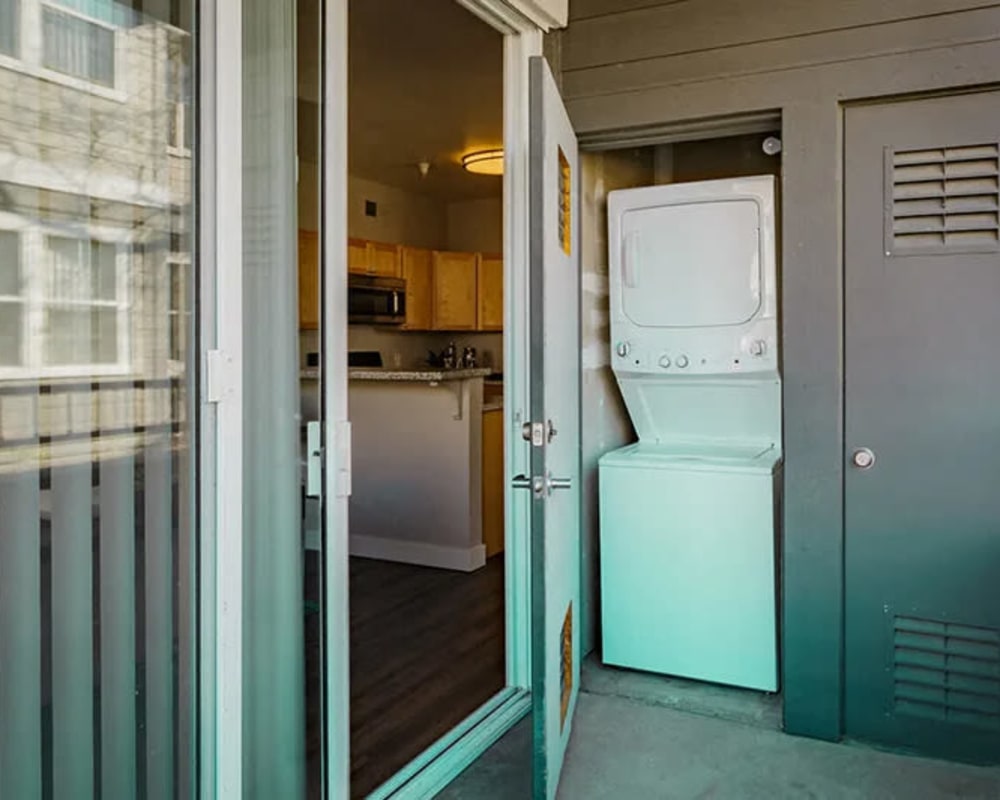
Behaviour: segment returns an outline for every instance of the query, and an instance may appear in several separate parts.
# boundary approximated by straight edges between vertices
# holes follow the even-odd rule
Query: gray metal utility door
[[[848,108],[845,120],[845,310],[846,732],[850,736],[950,758],[1000,761],[1000,243],[998,239],[998,143],[1000,139],[1000,91]]]

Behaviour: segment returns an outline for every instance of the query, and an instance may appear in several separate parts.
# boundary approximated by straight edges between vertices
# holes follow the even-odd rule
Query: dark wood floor
[[[352,557],[350,566],[351,642],[351,763],[352,797],[364,797],[505,686],[504,631],[504,557],[497,556],[475,573],[462,573]],[[319,675],[318,614],[312,614],[307,629],[307,682],[316,687]],[[310,732],[317,731],[321,712],[311,690],[307,709]],[[307,590],[310,600],[318,596],[318,583],[307,567]],[[310,757],[319,752],[317,736],[309,735]]]

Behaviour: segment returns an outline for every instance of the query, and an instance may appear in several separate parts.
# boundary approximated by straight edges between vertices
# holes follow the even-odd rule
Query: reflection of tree
[[[34,167],[45,179],[38,182],[39,195],[22,212],[34,211],[53,223],[101,223],[128,227],[149,246],[170,231],[169,206],[187,206],[190,199],[190,171],[186,163],[172,182],[171,171],[177,171],[179,158],[168,153],[176,102],[190,102],[185,81],[170,80],[171,71],[179,62],[186,71],[187,35],[157,22],[119,30],[117,88],[125,100],[108,97],[106,92],[90,91],[48,82],[7,69],[0,94],[0,146],[13,154],[12,170]],[[54,185],[88,200],[91,208],[67,208],[65,198],[47,196]],[[5,195],[3,209],[12,211],[12,198]]]
[[[0,217],[12,215],[29,229],[81,239],[108,238],[125,244],[129,258],[121,279],[130,305],[127,327],[131,350],[130,374],[119,378],[101,378],[101,390],[83,383],[81,391],[91,394],[96,409],[113,393],[136,429],[182,420],[185,369],[180,372],[181,384],[168,378],[178,370],[168,364],[170,312],[190,309],[190,279],[183,299],[172,301],[168,258],[190,259],[191,158],[174,146],[191,142],[188,136],[179,141],[174,122],[193,119],[190,113],[177,116],[177,102],[190,108],[189,35],[162,22],[146,22],[117,30],[116,88],[88,88],[82,80],[48,81],[30,72],[0,67]],[[42,437],[51,434],[36,408],[5,400],[4,380],[0,380],[0,451],[4,448],[4,430],[35,429]],[[21,274],[41,268],[41,250],[25,247]],[[42,394],[54,405],[61,392]]]

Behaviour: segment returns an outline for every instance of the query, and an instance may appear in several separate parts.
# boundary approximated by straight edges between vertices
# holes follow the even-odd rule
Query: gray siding
[[[827,3],[783,0],[764,5],[748,0],[679,0],[656,3],[640,0],[570,0],[571,23],[561,35],[562,88],[569,112],[583,145],[617,133],[624,139],[642,126],[688,128],[696,121],[769,111],[780,112],[783,143],[782,289],[785,439],[783,586],[783,685],[787,731],[833,739],[841,734],[843,557],[842,140],[843,102],[1000,83],[1000,4],[958,0],[831,0]]]

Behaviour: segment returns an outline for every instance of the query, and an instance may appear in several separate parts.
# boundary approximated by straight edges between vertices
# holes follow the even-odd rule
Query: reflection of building
[[[73,453],[73,441],[101,430],[101,447],[127,445],[137,431],[160,425],[165,433],[181,420],[191,267],[189,225],[191,168],[187,34],[163,21],[150,21],[126,6],[103,0],[0,0],[0,469],[18,461],[40,436],[50,443],[52,460]]]

